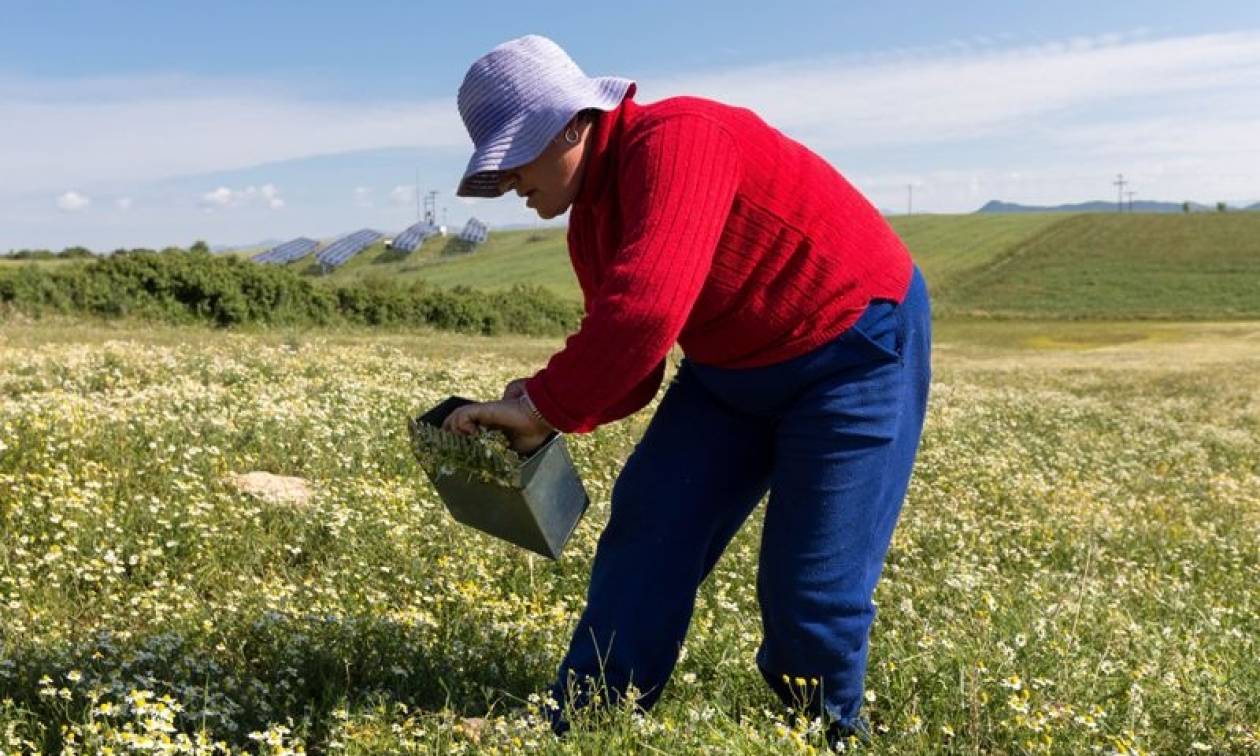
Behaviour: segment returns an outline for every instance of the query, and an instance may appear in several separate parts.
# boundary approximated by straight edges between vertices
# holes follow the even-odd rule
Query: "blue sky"
[[[908,185],[913,185],[916,211],[967,213],[992,198],[1033,204],[1113,197],[1113,175],[1124,171],[1139,199],[1260,201],[1260,2],[1055,3],[741,3],[338,3],[0,2],[0,250],[31,246],[158,246],[201,238],[228,245],[301,235],[328,236],[366,226],[393,232],[414,219],[416,173],[422,191],[435,190],[452,226],[474,214],[494,224],[529,223],[533,216],[515,197],[467,203],[452,194],[470,147],[454,107],[454,94],[469,63],[494,45],[522,33],[544,33],[562,44],[589,74],[623,74],[639,81],[641,102],[677,94],[697,94],[752,107],[774,125],[819,151],[881,208],[904,212]]]

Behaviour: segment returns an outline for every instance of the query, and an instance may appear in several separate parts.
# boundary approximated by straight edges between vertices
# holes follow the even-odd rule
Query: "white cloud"
[[[1179,200],[1188,197],[1253,197],[1260,168],[1260,30],[1156,39],[1143,30],[1019,47],[994,47],[986,41],[857,57],[814,58],[679,76],[667,81],[643,82],[643,100],[690,93],[750,107],[773,125],[824,154],[879,206],[905,208],[908,183],[915,183],[914,207],[944,212],[973,211],[980,197],[1051,203],[1107,198],[1114,174],[1123,171],[1145,198]],[[914,163],[916,172],[895,169]]]
[[[157,77],[87,81],[0,77],[0,164],[11,183],[33,191],[49,191],[71,183],[83,186],[99,182],[140,182],[175,176],[239,169],[275,161],[396,146],[468,149],[469,143],[452,98],[423,102],[336,102],[308,99],[263,84],[175,77]]]
[[[251,185],[239,190],[235,190],[222,186],[201,196],[201,204],[205,209],[212,210],[219,208],[230,208],[248,206],[259,206],[271,209],[279,209],[285,207],[285,202],[279,195],[279,190],[272,184],[268,183],[260,187]]]
[[[394,187],[390,193],[390,200],[393,205],[403,207],[409,207],[414,205],[416,201],[415,187],[407,185],[399,185]]]
[[[202,201],[205,205],[212,206],[226,207],[232,204],[237,194],[226,187],[220,187],[213,191],[202,195]]]
[[[69,212],[75,212],[83,209],[89,206],[91,202],[90,198],[76,191],[71,190],[64,193],[56,198],[56,204],[59,209]]]
[[[129,197],[120,197],[115,200],[115,206],[119,209],[125,211],[130,210],[133,205],[133,200]]]
[[[912,185],[916,211],[967,212],[989,197],[1039,204],[1114,197],[1113,176],[1122,171],[1143,198],[1174,200],[1258,199],[1254,178],[1260,174],[1260,31],[1161,38],[1139,31],[1016,46],[1013,36],[963,37],[933,47],[840,57],[824,56],[641,80],[641,103],[676,94],[701,95],[751,107],[768,122],[823,154],[880,207],[905,208],[908,183]],[[256,170],[239,179],[228,172],[265,163],[397,146],[423,150],[446,186],[455,184],[470,146],[451,99],[401,103],[317,100],[263,83],[169,77],[80,82],[0,76],[0,160],[8,193],[49,213],[42,221],[15,202],[0,201],[0,231],[21,226],[29,237],[77,233],[91,242],[90,212],[76,214],[77,230],[47,200],[72,186],[92,196],[150,196],[146,181],[213,171],[224,175],[183,194],[201,201],[155,220],[132,212],[135,239],[162,227],[172,239],[269,235],[279,216],[268,213],[229,213],[231,207],[284,208],[283,192],[258,182]],[[294,235],[323,227],[335,231],[362,224],[361,208],[415,206],[413,190],[367,173],[350,173],[340,190],[334,178],[326,202],[306,196],[281,215]],[[458,205],[496,223],[533,222],[534,215],[514,201],[458,198]],[[279,171],[269,176],[286,186],[298,184]]]
[[[1084,111],[1090,108],[1129,103],[1156,107],[1160,101],[1212,90],[1260,100],[1260,31],[1152,40],[1113,34],[1013,49],[938,48],[893,59],[822,58],[792,61],[680,77],[643,86],[644,97],[697,94],[752,108],[768,121],[817,147],[855,148],[901,144],[932,144],[1004,134],[1018,134],[1050,115]],[[1196,113],[1199,123],[1211,124],[1216,113]],[[1260,132],[1251,143],[1260,144]]]
[[[279,209],[285,206],[284,200],[279,197],[279,193],[275,186],[271,184],[265,184],[259,190],[259,195],[264,203],[271,209]]]

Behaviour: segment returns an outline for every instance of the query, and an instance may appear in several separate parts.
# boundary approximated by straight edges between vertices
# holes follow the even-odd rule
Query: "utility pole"
[[[1124,187],[1129,183],[1124,179],[1123,174],[1117,174],[1117,180],[1112,184],[1118,186],[1117,212],[1123,212],[1123,199]]]
[[[424,219],[431,224],[436,225],[436,197],[438,193],[436,190],[432,190],[425,194],[424,202],[425,214]]]
[[[912,215],[913,209],[913,184],[908,184],[907,187],[908,194],[907,209],[907,215]]]
[[[1133,198],[1136,192],[1131,190],[1126,192],[1128,199],[1128,212],[1133,213],[1134,209],[1133,202]]]

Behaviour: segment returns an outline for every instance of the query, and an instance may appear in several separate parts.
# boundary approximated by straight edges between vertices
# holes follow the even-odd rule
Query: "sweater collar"
[[[574,205],[591,205],[598,201],[606,185],[615,171],[613,163],[617,145],[624,130],[625,123],[639,106],[632,100],[636,87],[632,83],[621,104],[613,110],[600,113],[594,124],[581,186],[574,200]]]

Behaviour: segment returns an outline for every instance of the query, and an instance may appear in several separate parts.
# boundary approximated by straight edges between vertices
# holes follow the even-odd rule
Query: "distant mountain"
[[[1260,211],[1260,202],[1247,206],[1244,210],[1249,211]]]
[[[1050,206],[1031,206],[992,200],[975,212],[980,213],[1098,213],[1117,212],[1116,202],[1098,201]],[[1181,202],[1136,201],[1131,204],[1134,213],[1179,213],[1184,211]],[[1191,210],[1195,212],[1215,210],[1215,207],[1191,202]],[[1124,210],[1129,211],[1128,202]]]
[[[287,240],[281,239],[267,239],[251,244],[225,245],[211,245],[211,252],[217,254],[241,251],[260,251],[274,247],[282,243]]]
[[[520,223],[512,223],[492,226],[492,230],[504,231],[515,230],[537,230],[541,231],[551,229],[567,227],[567,214],[565,217],[557,220]],[[450,226],[453,230],[456,226]],[[458,228],[462,228],[461,224]]]

